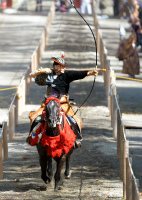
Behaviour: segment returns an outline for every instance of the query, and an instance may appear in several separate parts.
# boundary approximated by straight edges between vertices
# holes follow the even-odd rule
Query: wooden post
[[[130,157],[128,158],[126,158],[126,199],[128,200],[132,200],[132,175],[129,164],[129,160],[130,160],[130,164],[132,167],[132,158]]]
[[[15,115],[14,111],[15,113],[14,108],[15,110],[14,105],[12,105],[9,113],[9,140],[13,140],[15,137],[15,118],[14,113]]]
[[[18,97],[16,97],[14,102],[15,106],[15,126],[18,126]]]
[[[22,92],[22,113],[25,107],[26,98],[25,89],[25,79],[23,79],[22,84],[22,88],[21,86]]]
[[[100,55],[100,32],[98,28],[97,37],[97,46],[99,57]]]
[[[31,72],[35,71],[34,64],[34,52],[31,57]]]
[[[123,132],[123,128],[121,125],[120,132],[120,177],[123,181],[123,165],[124,167],[123,156],[124,154],[123,153],[124,149],[123,151],[123,143],[124,137]]]
[[[18,115],[19,117],[22,113],[22,86],[20,86],[18,90],[17,99],[18,97]]]
[[[25,102],[26,104],[26,99],[28,98],[26,98],[28,94],[28,70],[27,73],[25,75]]]
[[[33,61],[34,67],[34,71],[37,69],[36,64],[37,66],[36,57],[36,51],[34,51],[34,56],[33,54],[34,63]]]
[[[113,127],[113,101],[112,96],[109,96],[110,100],[110,104],[109,108],[111,120],[111,127]]]
[[[100,60],[100,64],[102,67],[102,57],[103,53],[102,48],[102,35],[100,33],[100,56],[99,54]]]
[[[129,143],[129,141],[127,141],[123,140],[123,150],[124,148],[123,154],[124,152],[123,157],[123,161],[124,165],[123,170],[123,198],[126,199],[126,158],[128,157],[127,154],[128,147]]]
[[[121,129],[120,131],[121,127],[121,122],[119,110],[117,110],[117,159],[120,159],[120,144],[121,140],[120,142]]]
[[[108,106],[110,112],[111,118],[111,128],[113,123],[112,112],[112,96],[109,96],[109,97],[108,101],[109,99]],[[110,77],[109,84],[109,88],[108,92],[109,94],[110,90],[112,83],[112,73],[110,70]]]
[[[112,102],[113,110],[112,108],[113,112],[113,137],[116,141],[117,139],[117,106],[115,96],[114,94],[112,97]]]
[[[8,148],[7,135],[7,123],[5,120],[4,124],[3,133],[3,145],[4,155],[4,159],[7,159],[8,157]]]
[[[107,62],[106,71],[106,77],[107,75],[106,79],[107,77],[106,86],[106,94],[108,106],[109,109],[110,107],[110,98],[109,94],[110,88],[110,72],[109,63],[110,65],[109,60],[107,60],[108,64]]]
[[[139,196],[137,192],[136,187],[134,180],[133,178],[132,180],[132,200],[140,200]],[[139,189],[139,180],[137,178],[136,181],[138,187]]]
[[[0,179],[3,179],[3,167],[2,154],[2,137],[0,137]]]
[[[104,66],[102,66],[105,70],[106,68],[106,54],[104,52],[103,59]],[[106,90],[106,72],[103,72],[104,82],[104,87]]]

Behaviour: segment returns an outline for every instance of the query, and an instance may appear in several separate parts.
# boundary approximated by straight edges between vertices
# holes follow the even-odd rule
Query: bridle
[[[57,125],[61,125],[63,118],[63,110],[62,112],[61,107],[60,100],[58,98],[54,97],[50,97],[46,100],[45,105],[45,106],[51,101],[56,101],[59,105],[59,118],[56,124]],[[46,112],[44,112],[44,118],[46,121]]]

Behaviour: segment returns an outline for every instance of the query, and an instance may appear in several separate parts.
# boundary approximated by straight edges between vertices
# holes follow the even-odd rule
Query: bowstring
[[[89,28],[93,36],[95,43],[96,57],[96,69],[97,67],[97,42],[94,34],[93,31],[88,23],[80,13],[74,5],[72,1],[70,0],[69,0],[71,4],[79,15],[87,25]],[[87,97],[80,106],[79,106],[74,114],[75,115],[78,111],[84,104],[88,99],[90,96],[93,90],[95,83],[95,76],[94,74],[94,78],[92,86],[90,91]]]

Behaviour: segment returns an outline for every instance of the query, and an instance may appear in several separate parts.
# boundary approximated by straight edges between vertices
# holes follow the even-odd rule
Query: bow
[[[79,15],[87,25],[89,28],[93,36],[94,41],[95,43],[96,57],[96,71],[97,69],[97,44],[96,39],[94,35],[93,31],[88,23],[76,8],[71,0],[69,0],[71,4]],[[75,115],[78,111],[86,101],[87,101],[93,90],[95,82],[95,77],[94,75],[94,80],[92,86],[92,87],[87,97],[83,102],[78,108],[76,112],[75,111]]]

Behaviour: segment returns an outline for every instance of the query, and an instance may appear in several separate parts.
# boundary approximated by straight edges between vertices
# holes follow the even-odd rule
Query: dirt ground
[[[83,137],[82,147],[74,151],[71,158],[71,179],[65,179],[62,170],[62,178],[60,182],[60,188],[56,193],[54,190],[54,179],[52,179],[51,184],[47,187],[40,178],[40,169],[38,155],[36,147],[31,147],[25,142],[29,129],[29,122],[28,115],[29,111],[36,109],[39,107],[44,95],[46,91],[45,87],[41,87],[41,88],[33,83],[31,90],[26,102],[25,111],[19,119],[19,124],[16,129],[15,140],[9,142],[9,158],[3,162],[4,175],[3,180],[0,180],[0,199],[14,200],[19,199],[45,200],[46,199],[51,200],[55,199],[66,200],[66,199],[85,200],[122,199],[122,182],[119,178],[119,163],[116,157],[116,143],[112,136],[112,129],[110,126],[109,112],[107,108],[105,91],[103,85],[102,75],[100,73],[96,80],[95,86],[91,95],[78,114],[81,118],[83,122],[83,127],[82,131]],[[42,67],[52,67],[50,57],[60,50],[65,49],[67,61],[72,68],[83,68],[94,67],[94,60],[95,56],[93,38],[90,42],[91,33],[88,33],[88,29],[77,15],[69,15],[67,19],[65,15],[57,15],[54,20],[51,30],[50,38],[43,57],[41,64]],[[81,104],[91,89],[93,78],[89,77],[71,84],[70,94],[70,98],[74,98],[78,106]],[[87,19],[92,24],[92,18],[87,15]],[[59,23],[61,20],[65,22],[61,26]],[[80,29],[85,35],[80,35]],[[55,171],[55,162],[54,164],[54,173]]]
[[[103,106],[89,107],[89,106],[81,110],[81,115],[83,122],[83,138],[82,147],[74,151],[71,158],[71,179],[65,179],[63,174],[64,170],[62,172],[62,178],[60,184],[59,191],[55,192],[54,189],[54,178],[48,187],[44,184],[40,177],[40,169],[36,147],[31,147],[25,142],[28,130],[29,130],[29,121],[27,117],[29,111],[24,112],[19,121],[19,125],[16,129],[16,136],[15,140],[9,143],[9,158],[4,161],[4,179],[0,181],[0,186],[1,190],[0,195],[0,199],[23,199],[42,200],[46,199],[50,200],[57,199],[76,199],[87,200],[118,199],[122,199],[122,183],[119,178],[119,164],[116,158],[116,144],[112,137],[112,130],[110,127],[110,121],[107,108]],[[55,162],[54,164],[54,173],[55,171]],[[28,105],[26,109],[30,109]]]

